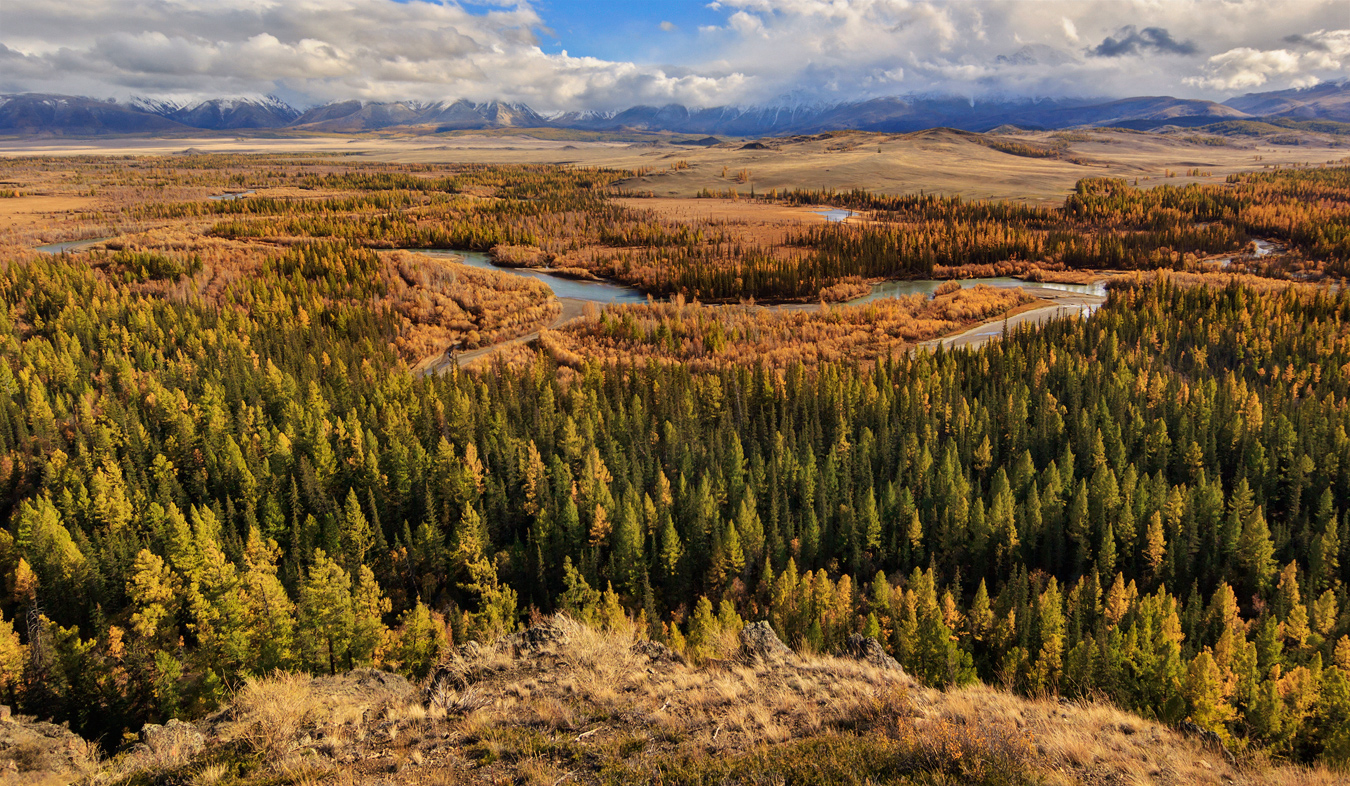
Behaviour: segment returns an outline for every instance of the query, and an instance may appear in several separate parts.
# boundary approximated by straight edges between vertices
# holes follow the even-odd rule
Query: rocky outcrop
[[[160,760],[187,760],[204,750],[206,742],[205,737],[193,724],[180,721],[176,719],[171,719],[163,725],[155,724],[147,724],[142,728],[140,735],[143,747]]]
[[[492,653],[505,653],[516,659],[537,657],[566,643],[572,622],[562,617],[556,617],[531,628],[504,636],[492,643],[485,645],[471,641],[455,649],[453,654],[443,660],[433,669],[424,694],[426,703],[431,703],[448,691],[464,690],[493,671],[490,664],[485,664],[485,658]]]
[[[845,652],[848,656],[885,670],[904,671],[902,666],[893,657],[888,654],[880,643],[874,638],[855,633],[849,635],[845,643]]]
[[[337,675],[314,678],[311,690],[317,697],[327,700],[356,697],[372,705],[392,704],[410,700],[417,695],[417,688],[401,675],[372,668],[361,668]]]
[[[766,660],[783,658],[793,654],[791,649],[781,641],[767,621],[759,621],[745,625],[740,634],[741,654],[748,659],[755,660]]]
[[[685,663],[684,658],[662,643],[646,639],[641,639],[634,643],[630,649],[636,654],[645,657],[653,663]]]
[[[75,781],[93,771],[97,761],[95,745],[87,742],[64,726],[7,714],[9,708],[5,706],[5,716],[0,723],[0,784],[15,783],[61,783]]]
[[[508,650],[518,657],[524,654],[532,654],[565,642],[567,638],[567,629],[556,619],[507,636],[499,640],[496,645],[499,650]]]

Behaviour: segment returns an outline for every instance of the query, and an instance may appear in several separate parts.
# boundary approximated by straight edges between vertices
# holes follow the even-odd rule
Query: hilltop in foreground
[[[231,706],[197,725],[151,726],[141,733],[144,743],[107,763],[63,770],[99,783],[224,785],[228,784],[561,783],[957,783],[990,784],[1050,783],[1333,783],[1335,775],[1234,759],[1221,748],[1104,705],[1023,699],[982,686],[944,692],[920,687],[870,639],[854,635],[840,658],[790,652],[763,623],[721,632],[706,652],[727,654],[694,666],[662,645],[637,637],[626,620],[603,632],[560,616],[486,647],[469,644],[444,661],[422,688],[382,671],[360,670],[334,677],[279,676],[246,684]]]

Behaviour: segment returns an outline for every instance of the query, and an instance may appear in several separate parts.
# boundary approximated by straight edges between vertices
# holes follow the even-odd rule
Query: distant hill
[[[1350,122],[1350,81],[1338,83],[1328,83],[1304,89],[1249,94],[1224,102],[1227,106],[1253,116],[1273,117]]]
[[[1304,90],[1249,94],[1224,103],[1159,96],[1118,99],[1037,99],[973,100],[957,97],[892,97],[833,104],[781,106],[690,108],[681,105],[637,106],[616,112],[571,112],[545,116],[523,104],[492,101],[479,103],[463,100],[440,102],[336,102],[300,111],[273,97],[213,99],[185,105],[140,98],[127,103],[79,97],[32,94],[0,96],[0,133],[84,135],[190,133],[194,130],[292,129],[328,133],[357,133],[388,129],[405,129],[422,133],[511,128],[552,128],[604,132],[676,133],[720,137],[751,137],[815,133],[847,129],[900,133],[942,127],[984,132],[1003,126],[1050,129],[1090,126],[1107,126],[1149,130],[1166,126],[1192,127],[1246,120],[1321,120],[1350,122],[1350,84],[1330,84]]]

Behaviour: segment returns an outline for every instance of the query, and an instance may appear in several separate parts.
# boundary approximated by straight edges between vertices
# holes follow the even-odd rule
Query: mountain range
[[[168,134],[200,131],[289,130],[326,133],[353,133],[392,129],[421,133],[510,128],[558,128],[602,132],[651,132],[751,137],[811,133],[847,129],[901,133],[942,126],[982,132],[1004,125],[1045,129],[1108,125],[1145,130],[1166,126],[1197,126],[1232,120],[1283,118],[1350,122],[1350,81],[1305,89],[1246,94],[1223,103],[1163,96],[1116,99],[1040,99],[974,100],[956,97],[892,97],[825,105],[689,108],[680,105],[638,106],[616,112],[571,112],[546,116],[519,102],[337,102],[300,110],[274,97],[214,99],[185,104],[147,99],[120,102],[81,97],[30,93],[0,96],[0,134],[92,136],[114,134]]]

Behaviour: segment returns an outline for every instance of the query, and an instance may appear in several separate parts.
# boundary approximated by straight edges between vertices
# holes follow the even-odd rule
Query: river
[[[458,257],[460,262],[473,267],[504,272],[509,274],[532,278],[544,282],[558,298],[580,300],[603,304],[620,303],[647,303],[647,296],[634,288],[606,281],[577,280],[550,274],[544,269],[504,267],[494,264],[487,253],[474,251],[463,251],[446,249],[420,250],[430,256]]]
[[[601,304],[622,303],[645,303],[649,298],[635,288],[608,281],[576,280],[549,274],[546,269],[509,267],[496,265],[487,253],[446,249],[420,250],[431,256],[458,257],[461,262],[470,266],[531,278],[544,282],[559,298],[593,302]],[[1056,294],[1079,295],[1105,299],[1106,287],[1104,282],[1089,284],[1067,284],[1040,282],[1029,282],[1009,277],[994,277],[958,280],[962,287],[982,285],[1000,288],[1021,287],[1030,294],[1052,297]],[[844,305],[858,305],[885,298],[918,295],[932,296],[944,280],[894,280],[876,284],[870,294],[849,301]]]
[[[1025,281],[1009,277],[993,277],[989,278],[962,279],[957,281],[964,289],[980,285],[998,288],[1009,288],[1020,287],[1032,295],[1043,294],[1065,293],[1103,298],[1107,295],[1105,281],[1088,284],[1069,284]],[[917,294],[932,296],[945,281],[941,280],[891,280],[875,285],[870,294],[848,301],[847,305],[857,305],[884,298],[909,296]]]
[[[62,254],[67,252],[78,251],[82,249],[105,241],[111,239],[110,237],[99,238],[59,242],[35,247],[37,251],[50,254]]]

